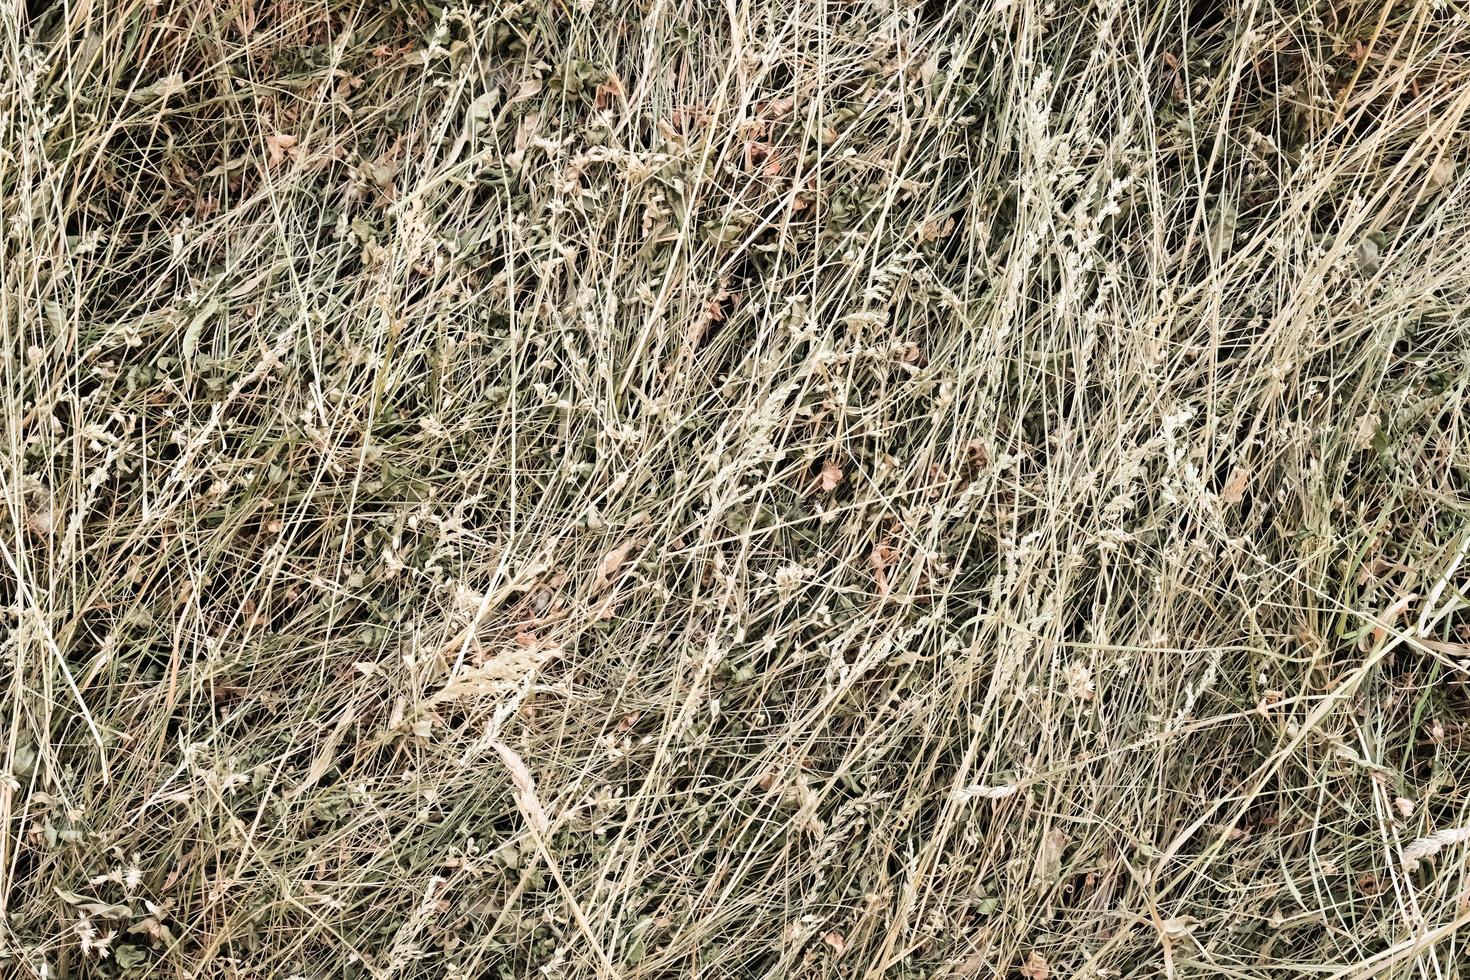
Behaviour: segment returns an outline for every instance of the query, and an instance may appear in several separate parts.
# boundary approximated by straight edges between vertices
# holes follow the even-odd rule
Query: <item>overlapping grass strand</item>
[[[1462,977],[1470,958],[1470,490],[1469,9],[1455,0],[1402,3],[814,0],[474,2],[35,0],[0,5],[0,325],[4,338],[0,836],[0,975],[34,978],[469,978]]]

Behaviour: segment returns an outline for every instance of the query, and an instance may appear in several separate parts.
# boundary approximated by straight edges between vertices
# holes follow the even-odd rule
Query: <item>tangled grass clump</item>
[[[471,980],[482,978],[1461,978],[1470,960],[1470,10],[1461,1],[776,0],[383,0],[33,0],[0,5],[0,274],[5,532],[0,535],[0,976],[24,978]]]

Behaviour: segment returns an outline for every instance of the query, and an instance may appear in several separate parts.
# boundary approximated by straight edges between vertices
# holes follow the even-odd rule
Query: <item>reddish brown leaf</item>
[[[829,460],[824,463],[819,474],[819,483],[823,492],[831,493],[841,483],[844,477],[844,472],[835,460]]]
[[[276,133],[266,138],[266,144],[269,164],[273,167],[277,166],[284,162],[288,157],[293,160],[297,158],[297,137],[289,134]]]
[[[594,102],[595,108],[604,109],[614,97],[622,99],[626,93],[619,77],[616,73],[610,73],[605,81],[597,87]]]

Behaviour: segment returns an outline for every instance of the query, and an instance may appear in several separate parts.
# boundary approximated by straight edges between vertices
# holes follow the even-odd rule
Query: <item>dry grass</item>
[[[678,0],[505,3],[15,0],[0,5],[0,319],[4,335],[0,843],[0,976],[378,980],[393,978],[1457,978],[1467,974],[1470,915],[1470,317],[1470,9],[1460,0],[1397,3]]]

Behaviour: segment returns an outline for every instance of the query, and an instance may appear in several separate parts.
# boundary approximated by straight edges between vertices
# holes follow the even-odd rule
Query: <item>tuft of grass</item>
[[[30,978],[465,980],[484,978],[1458,978],[1470,960],[1470,250],[1470,10],[1461,2],[910,0],[427,2],[32,0],[0,4],[0,497],[0,975]]]

